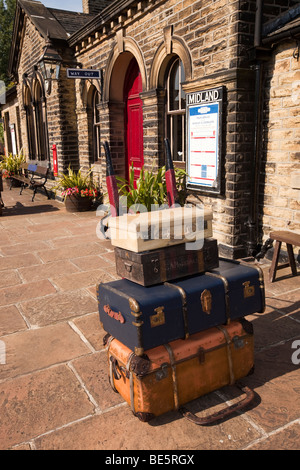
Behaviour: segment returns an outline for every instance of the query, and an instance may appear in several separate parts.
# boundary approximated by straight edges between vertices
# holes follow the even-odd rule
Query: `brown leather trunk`
[[[196,250],[187,250],[185,244],[177,245],[173,247],[168,247],[155,250],[138,253],[119,248],[115,248],[116,271],[119,276],[146,287],[160,283],[177,279],[190,275],[202,273],[208,270],[219,267],[217,239],[212,238],[208,238],[204,240],[203,248]]]
[[[114,390],[121,394],[136,416],[143,421],[148,421],[153,418],[172,410],[178,410],[185,404],[203,395],[231,384],[252,372],[254,365],[254,348],[252,324],[244,319],[217,327],[214,327],[191,336],[187,339],[181,339],[146,351],[144,357],[138,357],[132,351],[117,340],[111,337],[107,338],[108,360],[110,371],[110,382]]]

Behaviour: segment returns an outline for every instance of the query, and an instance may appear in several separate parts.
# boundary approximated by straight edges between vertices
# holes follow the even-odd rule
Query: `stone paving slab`
[[[63,323],[58,325],[52,325],[44,328],[32,329],[7,336],[5,340],[6,350],[6,364],[1,366],[0,377],[0,381],[4,379],[26,374],[60,363],[68,361],[79,356],[88,354],[92,351],[87,346],[67,323]]]
[[[300,277],[291,277],[289,268],[279,271],[277,281],[271,284],[268,280],[269,261],[261,264],[265,273],[266,309],[264,313],[248,316],[254,327],[255,349],[255,371],[242,381],[255,391],[255,400],[248,408],[217,424],[205,427],[197,426],[183,418],[179,412],[170,412],[145,424],[133,415],[129,406],[109,385],[107,355],[102,340],[105,333],[100,324],[96,296],[96,283],[117,279],[113,248],[108,240],[100,240],[95,233],[100,220],[95,211],[69,214],[60,202],[46,200],[43,194],[37,194],[34,203],[31,202],[31,191],[25,191],[20,197],[18,189],[3,192],[5,206],[0,224],[0,448],[20,450],[82,449],[91,450],[178,450],[195,452],[199,450],[243,450],[300,449],[300,363],[300,297]],[[225,387],[187,404],[191,411],[204,416],[236,401],[239,395],[234,387]],[[299,342],[299,354],[295,347]]]

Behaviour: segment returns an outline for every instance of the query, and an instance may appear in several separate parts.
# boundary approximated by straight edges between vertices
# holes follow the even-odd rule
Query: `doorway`
[[[140,71],[136,60],[133,58],[129,64],[125,78],[124,87],[124,93],[125,115],[124,119],[125,125],[125,143],[126,163],[125,174],[127,181],[129,177],[129,172],[132,165],[134,169],[134,179],[136,180],[144,163],[143,150],[143,106],[140,94],[142,91],[142,80]]]

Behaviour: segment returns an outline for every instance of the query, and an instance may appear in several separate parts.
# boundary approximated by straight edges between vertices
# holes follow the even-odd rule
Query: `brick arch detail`
[[[44,81],[40,73],[41,72],[36,71],[33,76],[32,81],[31,88],[31,92],[33,101],[35,101],[37,100],[36,89],[37,91],[37,86],[40,86],[41,92],[41,98],[43,102],[45,99],[45,90]]]
[[[96,89],[101,95],[101,88],[99,82],[100,81],[94,80],[89,81],[87,80],[83,80],[80,85],[81,89],[80,93],[82,104],[85,107],[90,107],[92,104],[92,97],[94,89]]]
[[[174,36],[172,36],[169,51],[164,41],[158,48],[153,59],[150,73],[149,86],[150,90],[164,87],[164,80],[166,68],[169,61],[170,57],[176,55],[180,58],[182,62],[184,67],[186,80],[191,80],[193,74],[192,65],[192,61],[190,53],[188,47],[182,38]]]
[[[138,64],[141,74],[142,81],[143,91],[148,89],[146,69],[145,62],[143,55],[138,45],[134,39],[130,38],[123,38],[122,43],[120,48],[120,42],[116,42],[108,59],[104,80],[103,95],[103,101],[107,101],[111,98],[110,93],[110,88],[113,72],[114,67],[117,61],[123,53],[128,53],[128,65],[130,61],[129,59],[129,55],[134,57]],[[124,77],[125,79],[126,68],[124,71]]]

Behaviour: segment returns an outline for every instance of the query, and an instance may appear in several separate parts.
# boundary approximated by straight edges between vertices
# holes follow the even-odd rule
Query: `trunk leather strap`
[[[231,340],[227,331],[226,328],[225,328],[221,326],[217,326],[217,327],[224,335],[226,341],[227,355],[229,369],[230,379],[230,385],[233,385],[235,382],[235,378],[234,374],[232,357],[230,345],[231,344]]]
[[[189,336],[188,317],[188,313],[186,296],[186,292],[180,287],[176,285],[166,282],[165,281],[164,285],[172,288],[178,290],[181,296],[182,302],[182,312],[183,316],[184,328],[185,339],[187,339]]]
[[[179,404],[178,391],[177,382],[176,369],[175,360],[172,348],[171,347],[169,344],[164,344],[165,349],[166,348],[169,355],[171,368],[172,370],[173,393],[174,397],[174,401],[175,409],[178,410],[179,408]]]

